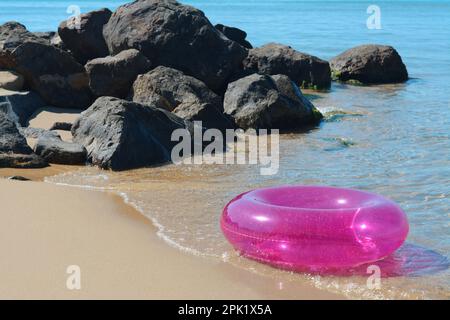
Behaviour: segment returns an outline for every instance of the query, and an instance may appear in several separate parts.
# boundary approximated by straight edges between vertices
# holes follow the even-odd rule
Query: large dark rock
[[[253,47],[250,42],[246,40],[247,36],[246,32],[240,29],[233,27],[227,26],[222,24],[218,24],[214,27],[222,33],[228,38],[238,43],[242,46],[248,49],[252,49]]]
[[[111,54],[116,54],[125,49],[134,48],[139,50],[150,59],[155,66],[162,65],[177,69],[202,81],[215,92],[221,92],[225,89],[229,79],[241,66],[242,61],[246,55],[246,49],[226,37],[214,27],[201,11],[189,6],[183,5],[171,0],[141,0],[119,7],[104,28],[104,36]]]
[[[184,119],[192,121],[202,121],[204,127],[220,129],[233,128],[234,126],[233,122],[224,114],[222,100],[219,96],[212,91],[202,82],[190,76],[185,75],[181,71],[166,67],[160,66],[144,75],[140,75],[134,83],[131,97],[134,102],[151,105],[155,105],[171,112]]]
[[[271,75],[282,74],[291,78],[298,86],[306,88],[315,88],[320,89],[329,87],[331,83],[331,73],[329,63],[314,56],[299,52],[288,46],[275,43],[271,43],[261,47],[250,50],[248,56],[244,61],[244,68],[247,72]]]
[[[85,148],[80,144],[63,141],[57,133],[51,130],[50,132],[41,136],[38,140],[36,144],[34,149],[35,153],[50,163],[72,165],[81,165],[85,163],[87,158],[87,152]]]
[[[14,66],[14,58],[11,54],[16,48],[26,42],[36,42],[46,44],[48,44],[48,41],[28,31],[25,26],[15,21],[11,21],[4,24],[0,26],[0,68],[9,69]]]
[[[111,97],[101,97],[87,110],[83,112],[72,128],[74,142],[84,145],[88,152],[88,160],[94,164],[106,169],[123,170],[160,164],[171,160],[171,150],[178,142],[171,141],[171,137],[174,130],[179,129],[191,128],[189,123],[167,111],[150,106],[146,106],[136,103]]]
[[[61,23],[58,29],[58,33],[66,48],[70,50],[78,61],[84,64],[89,60],[100,57],[108,56],[109,52],[103,36],[103,28],[110,18],[113,13],[108,9],[104,8],[99,10],[80,15],[78,22],[74,16],[68,20]]]
[[[253,74],[230,84],[226,93],[224,104],[225,112],[233,117],[240,128],[247,129],[251,128],[260,129],[296,130],[317,124],[322,118],[321,113],[302,94],[298,86],[286,76],[282,75],[276,75],[272,77],[267,75]]]
[[[33,153],[32,149],[29,147],[25,138],[19,131],[15,122],[8,118],[6,114],[0,111],[0,167],[23,168],[38,168],[47,166],[47,163],[41,158]]]
[[[53,46],[31,42],[26,42],[15,49],[12,53],[15,63],[14,69],[25,77],[26,82],[29,87],[39,93],[44,100],[49,104],[56,107],[69,108],[84,109],[90,105],[92,101],[92,95],[88,85],[88,78],[83,66],[76,62],[70,54]]]
[[[340,81],[349,82],[357,82],[365,84],[397,83],[408,80],[408,73],[406,67],[397,51],[392,46],[374,45],[363,45],[348,50],[334,58],[330,62],[332,70],[333,78]]]
[[[130,49],[121,52],[115,56],[110,56],[103,58],[99,58],[92,60],[86,64],[86,68],[89,78],[89,84],[92,91],[96,96],[112,96],[121,98],[125,98],[129,93],[134,81],[138,75],[149,71],[151,67],[151,63],[142,53],[135,49]]]
[[[27,126],[30,118],[36,111],[46,105],[45,101],[40,97],[40,95],[32,91],[26,92],[19,92],[6,95],[0,95],[0,110],[7,114],[10,119],[18,123],[22,126]]]

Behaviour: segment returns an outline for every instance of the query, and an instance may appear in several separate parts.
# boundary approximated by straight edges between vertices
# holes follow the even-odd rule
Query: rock
[[[234,127],[233,123],[228,116],[224,115],[222,102],[221,98],[207,87],[203,82],[185,74],[181,71],[166,67],[161,66],[143,75],[138,76],[137,80],[134,82],[131,97],[133,101],[138,103],[152,105],[152,104],[171,112],[184,119],[192,121],[202,121],[204,127],[209,128],[225,129]]]
[[[104,169],[123,170],[160,164],[170,161],[172,148],[178,143],[171,141],[171,135],[175,129],[192,129],[191,124],[165,110],[111,97],[101,97],[87,110],[83,112],[72,128],[73,141],[85,146],[88,152],[88,161]]]
[[[214,27],[222,33],[228,38],[238,43],[242,46],[248,49],[252,49],[253,47],[250,42],[246,40],[247,36],[246,32],[240,29],[233,27],[226,26],[222,24],[218,24]]]
[[[50,31],[46,32],[33,32],[33,35],[41,39],[45,40],[46,41],[42,43],[48,44],[51,44],[52,41],[55,37],[57,35],[56,32]]]
[[[19,91],[23,89],[24,83],[24,77],[19,74],[13,71],[4,71],[0,70],[0,88],[2,89],[14,91]]]
[[[103,36],[103,28],[110,18],[113,13],[108,9],[104,8],[99,10],[79,15],[79,25],[77,25],[77,21],[75,17],[61,23],[58,29],[58,33],[66,48],[70,50],[78,61],[83,64],[92,59],[107,56],[109,52]]]
[[[56,130],[67,131],[71,131],[72,125],[72,123],[64,122],[55,122],[51,127],[49,130]]]
[[[302,94],[299,88],[287,76],[281,75],[277,75],[273,76],[253,74],[230,84],[226,93],[224,104],[225,112],[233,117],[240,128],[247,129],[251,128],[260,129],[296,130],[317,124],[322,118],[321,114]]]
[[[135,49],[130,49],[121,52],[115,56],[109,56],[104,58],[100,58],[92,60],[86,64],[86,68],[89,78],[89,84],[93,93],[98,96],[112,96],[120,98],[126,97],[129,93],[134,81],[139,74],[142,74],[150,70],[151,66],[151,62],[141,53]]]
[[[36,111],[46,105],[45,101],[40,97],[40,95],[32,91],[26,92],[16,92],[6,95],[0,95],[0,110],[6,113],[10,119],[18,123],[22,126],[27,126],[30,118]]]
[[[21,168],[41,168],[47,166],[47,163],[41,158],[33,153],[31,149],[28,145],[24,136],[19,131],[15,123],[9,119],[5,113],[0,112],[0,167]]]
[[[23,181],[23,182],[26,181],[30,181],[32,180],[22,176],[12,176],[7,178],[9,179],[7,180]]]
[[[70,54],[53,46],[30,42],[27,42],[15,49],[12,53],[15,59],[15,70],[24,76],[28,86],[40,94],[43,99],[49,104],[56,107],[67,108],[84,109],[90,105],[92,101],[92,95],[88,85],[88,78],[83,66],[76,62]]]
[[[87,156],[87,152],[85,148],[81,145],[76,143],[72,143],[63,141],[57,134],[54,133],[50,134],[45,134],[40,137],[37,142],[35,146],[35,153],[50,163],[70,165],[80,165],[85,164]]]
[[[14,65],[14,58],[11,54],[16,48],[26,42],[36,42],[45,44],[48,42],[44,39],[43,39],[28,31],[25,26],[17,22],[11,21],[4,24],[0,26],[0,68],[11,69]]]
[[[177,69],[204,82],[208,87],[217,93],[221,93],[225,90],[228,80],[237,70],[241,69],[241,64],[247,53],[245,49],[237,43],[227,38],[213,26],[201,11],[189,6],[184,5],[172,0],[143,0],[124,5],[118,8],[104,28],[103,33],[111,54],[116,54],[125,49],[134,48],[139,49],[156,66],[163,65]]]
[[[274,43],[270,43],[261,47],[250,50],[248,56],[243,62],[245,71],[252,73],[257,73],[270,75],[283,74],[290,78],[299,86],[305,88],[314,88],[319,89],[328,88],[331,83],[331,73],[329,63],[314,56],[299,52],[288,46]]]
[[[374,45],[363,45],[348,50],[334,58],[330,62],[334,79],[345,82],[358,82],[364,84],[396,83],[408,80],[408,73],[406,67],[397,51],[392,46]]]

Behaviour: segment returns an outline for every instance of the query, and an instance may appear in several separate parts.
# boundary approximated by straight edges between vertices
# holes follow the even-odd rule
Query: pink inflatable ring
[[[329,187],[309,186],[287,186],[283,187],[268,188],[251,191],[238,196],[225,207],[221,221],[222,231],[231,244],[246,257],[278,267],[290,270],[321,270],[352,267],[382,259],[392,253],[402,245],[407,236],[409,228],[406,215],[395,203],[379,195],[361,191]]]

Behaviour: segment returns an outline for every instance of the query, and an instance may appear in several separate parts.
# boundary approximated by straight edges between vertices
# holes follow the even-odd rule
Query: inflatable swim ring
[[[395,203],[377,194],[349,189],[313,186],[285,186],[255,190],[240,195],[234,199],[225,207],[221,220],[221,228],[228,241],[244,256],[258,261],[289,270],[323,270],[335,268],[353,267],[382,259],[392,253],[402,245],[407,236],[409,229],[406,215]]]

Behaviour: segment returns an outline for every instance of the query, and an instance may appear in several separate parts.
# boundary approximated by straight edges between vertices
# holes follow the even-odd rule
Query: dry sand
[[[53,185],[42,182],[23,182],[0,180],[0,249],[2,256],[0,263],[0,298],[79,299],[83,298],[166,299],[329,299],[341,297],[298,283],[285,283],[282,290],[276,280],[251,273],[228,264],[186,254],[170,247],[156,236],[155,228],[147,219],[125,204],[116,195]],[[67,276],[66,271],[69,265],[78,265],[81,269],[81,290],[68,290],[66,286]]]

